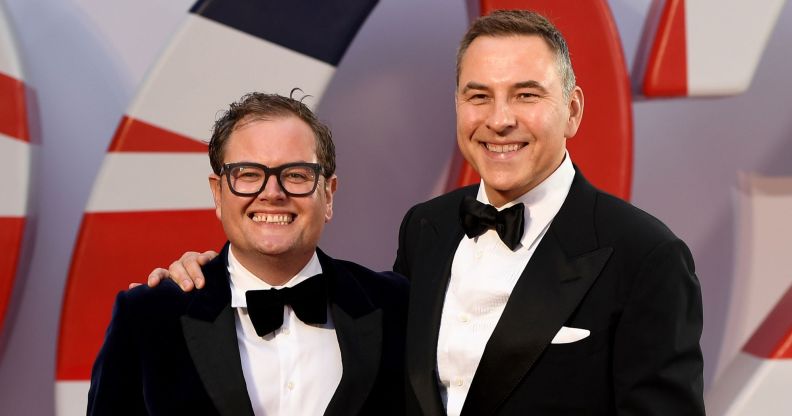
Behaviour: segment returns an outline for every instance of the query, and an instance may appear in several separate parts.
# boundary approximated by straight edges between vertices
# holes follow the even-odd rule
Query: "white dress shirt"
[[[282,286],[270,286],[242,266],[229,248],[228,257],[228,270],[230,275],[231,305],[235,309],[236,331],[243,373],[255,415],[280,415],[284,416],[301,415],[320,415],[324,413],[340,381],[342,373],[341,355],[332,318],[328,307],[328,323],[321,325],[308,325],[299,320],[290,306],[284,306],[283,326],[262,338],[258,336],[248,314],[245,294],[246,290],[260,290],[273,288],[292,287],[310,277],[323,272],[316,253],[299,273]]]
[[[462,237],[453,260],[450,279],[445,297],[438,340],[437,362],[441,395],[448,415],[455,416],[460,414],[472,380],[483,354],[485,347],[499,320],[514,287],[535,250],[567,196],[574,176],[574,169],[568,153],[561,165],[543,182],[525,194],[499,208],[501,210],[522,202],[525,206],[525,226],[520,245],[513,252],[502,242],[495,230],[489,230],[477,238]],[[478,190],[477,201],[489,204],[482,182]]]

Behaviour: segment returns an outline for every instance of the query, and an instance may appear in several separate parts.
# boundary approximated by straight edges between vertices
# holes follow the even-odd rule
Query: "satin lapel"
[[[335,262],[318,250],[320,262],[330,285],[329,290],[331,305],[331,312],[341,353],[343,368],[342,378],[324,414],[344,416],[358,413],[367,399],[376,381],[382,353],[382,310],[373,308],[365,292],[347,270],[337,267]]]
[[[436,370],[436,355],[438,335],[445,295],[455,252],[464,234],[457,217],[457,210],[450,213],[441,213],[435,216],[443,221],[433,221],[426,218],[420,218],[421,229],[417,241],[418,247],[415,253],[421,253],[422,258],[417,260],[415,268],[412,272],[408,314],[406,355],[407,369],[407,376],[421,408],[423,415],[444,415],[445,411],[441,401]]]
[[[462,416],[495,414],[497,409],[516,387],[578,305],[601,272],[614,250],[610,247],[597,247],[593,215],[596,196],[595,190],[578,174],[575,179],[567,199],[514,287],[503,313],[486,347],[462,410]]]
[[[239,353],[235,325],[234,312],[230,305],[230,291],[226,265],[227,245],[219,256],[204,268],[206,279],[206,286],[196,293],[186,315],[181,318],[182,329],[191,358],[208,394],[221,415],[253,415],[252,406],[248,396]]]

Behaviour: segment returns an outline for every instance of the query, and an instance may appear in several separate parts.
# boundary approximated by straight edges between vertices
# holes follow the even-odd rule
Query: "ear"
[[[215,204],[216,217],[220,220],[222,220],[221,207],[221,195],[222,189],[221,178],[213,173],[208,176],[209,184],[210,188],[213,195],[213,199]]]
[[[584,98],[582,89],[578,86],[571,92],[568,105],[569,117],[567,121],[564,134],[565,138],[571,138],[576,134],[582,120],[584,107]]]
[[[325,223],[329,223],[333,215],[333,198],[337,188],[338,179],[336,174],[325,180],[325,184],[322,190],[324,194],[326,207],[325,216]]]

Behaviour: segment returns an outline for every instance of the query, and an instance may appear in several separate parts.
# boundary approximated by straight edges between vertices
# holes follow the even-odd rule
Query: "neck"
[[[500,191],[493,188],[484,183],[484,189],[490,204],[491,205],[497,208],[499,208],[507,203],[512,201],[516,199],[520,196],[527,192],[533,188],[528,188],[524,191],[520,190],[516,190]]]
[[[282,286],[290,280],[307,265],[316,250],[286,256],[282,254],[270,255],[259,253],[248,253],[236,249],[232,246],[234,255],[241,265],[262,281],[272,286]]]
[[[483,186],[490,204],[497,208],[499,208],[509,202],[513,201],[537,187],[555,173],[565,160],[566,150],[564,150],[560,156],[558,162],[554,164],[554,168],[547,171],[535,177],[532,181],[521,187],[512,189],[502,190],[495,189],[484,181]]]

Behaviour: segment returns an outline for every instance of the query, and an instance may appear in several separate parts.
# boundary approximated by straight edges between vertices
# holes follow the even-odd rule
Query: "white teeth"
[[[291,223],[293,220],[293,216],[290,214],[256,214],[251,218],[255,222],[262,222],[270,224],[274,224],[285,225]]]
[[[504,153],[516,151],[523,147],[525,144],[514,144],[500,145],[488,143],[485,143],[487,150],[498,153]]]

